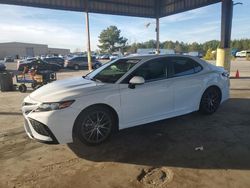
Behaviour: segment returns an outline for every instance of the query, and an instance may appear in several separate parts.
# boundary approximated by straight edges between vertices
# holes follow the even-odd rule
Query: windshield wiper
[[[90,80],[97,82],[101,82],[102,84],[102,81],[97,79],[93,77],[94,78],[90,78]]]

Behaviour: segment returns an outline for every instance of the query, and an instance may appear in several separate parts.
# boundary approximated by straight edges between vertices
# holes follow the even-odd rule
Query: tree
[[[180,53],[194,51],[198,51],[201,53],[205,54],[207,53],[209,49],[208,58],[212,58],[209,54],[213,51],[214,51],[219,47],[220,43],[220,41],[216,40],[210,40],[212,41],[207,41],[203,43],[199,43],[195,42],[191,43],[187,43],[176,41],[175,42],[171,41],[165,41],[161,43],[160,42],[160,47],[166,49],[173,49],[177,52],[175,53]],[[250,39],[239,39],[241,40],[236,39],[238,40],[233,40],[231,43],[231,47],[232,49],[236,49],[237,51],[246,50],[250,50]],[[129,52],[134,52],[139,48],[155,48],[155,40],[149,40],[149,41],[138,43],[134,43],[129,46],[128,49]],[[214,60],[215,56],[213,53],[213,58]]]
[[[164,42],[163,43],[163,48],[168,49],[174,49],[175,47],[175,46],[174,42],[170,41],[166,41]]]
[[[147,41],[144,43],[146,49],[147,48],[156,48],[156,41],[154,40],[151,40]]]
[[[190,46],[189,44],[189,51],[200,51],[200,46],[197,42],[193,42]]]
[[[120,36],[121,31],[115,26],[109,26],[108,28],[103,30],[99,36],[99,41],[100,45],[98,45],[98,46],[102,52],[107,52],[111,53],[116,51],[119,49],[123,50],[121,49],[125,48],[127,41],[127,39],[123,37]]]
[[[178,42],[180,41],[176,41],[175,44],[175,48],[174,49],[176,53],[181,53],[182,51],[182,47],[180,43]]]

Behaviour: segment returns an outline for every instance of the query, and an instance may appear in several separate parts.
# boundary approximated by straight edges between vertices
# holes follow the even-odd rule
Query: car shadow
[[[212,115],[202,115],[197,112],[179,117],[148,124],[145,126],[139,126],[123,130],[114,135],[109,141],[97,146],[88,146],[81,144],[68,144],[69,148],[78,156],[87,160],[99,162],[117,162],[141,165],[158,166],[167,166],[204,169],[250,169],[250,99],[230,99],[222,105],[216,113]]]

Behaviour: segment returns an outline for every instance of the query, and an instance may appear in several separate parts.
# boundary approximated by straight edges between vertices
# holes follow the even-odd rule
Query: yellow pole
[[[217,50],[216,65],[216,66],[220,66],[225,68],[228,72],[230,72],[231,58],[231,50],[230,48],[226,48],[222,49],[223,48],[218,48]]]
[[[159,18],[156,18],[156,54],[159,54],[160,53],[160,49],[159,34]]]
[[[230,42],[231,38],[232,21],[233,13],[233,1],[231,0],[224,0],[222,1],[221,20],[221,37],[220,48],[217,49],[217,55],[216,64],[217,66],[221,66],[223,67],[230,72],[231,58]]]
[[[88,65],[88,70],[91,71],[92,71],[92,67],[91,56],[91,52],[90,39],[89,24],[89,15],[87,11],[86,14],[86,25],[87,39],[87,51]]]

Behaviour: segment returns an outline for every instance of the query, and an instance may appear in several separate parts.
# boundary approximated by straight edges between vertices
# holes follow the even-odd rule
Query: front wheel
[[[27,90],[27,88],[25,84],[20,84],[22,85],[19,85],[18,89],[21,93],[25,93]]]
[[[220,104],[221,100],[221,94],[219,89],[214,87],[210,87],[203,93],[202,98],[200,104],[200,109],[198,110],[204,114],[211,114],[215,112],[218,108]]]
[[[93,107],[89,109],[88,109],[82,113],[76,122],[75,127],[76,125],[75,133],[76,137],[82,142],[89,145],[97,145],[107,140],[115,129],[115,119],[111,111],[105,108],[101,107]]]

